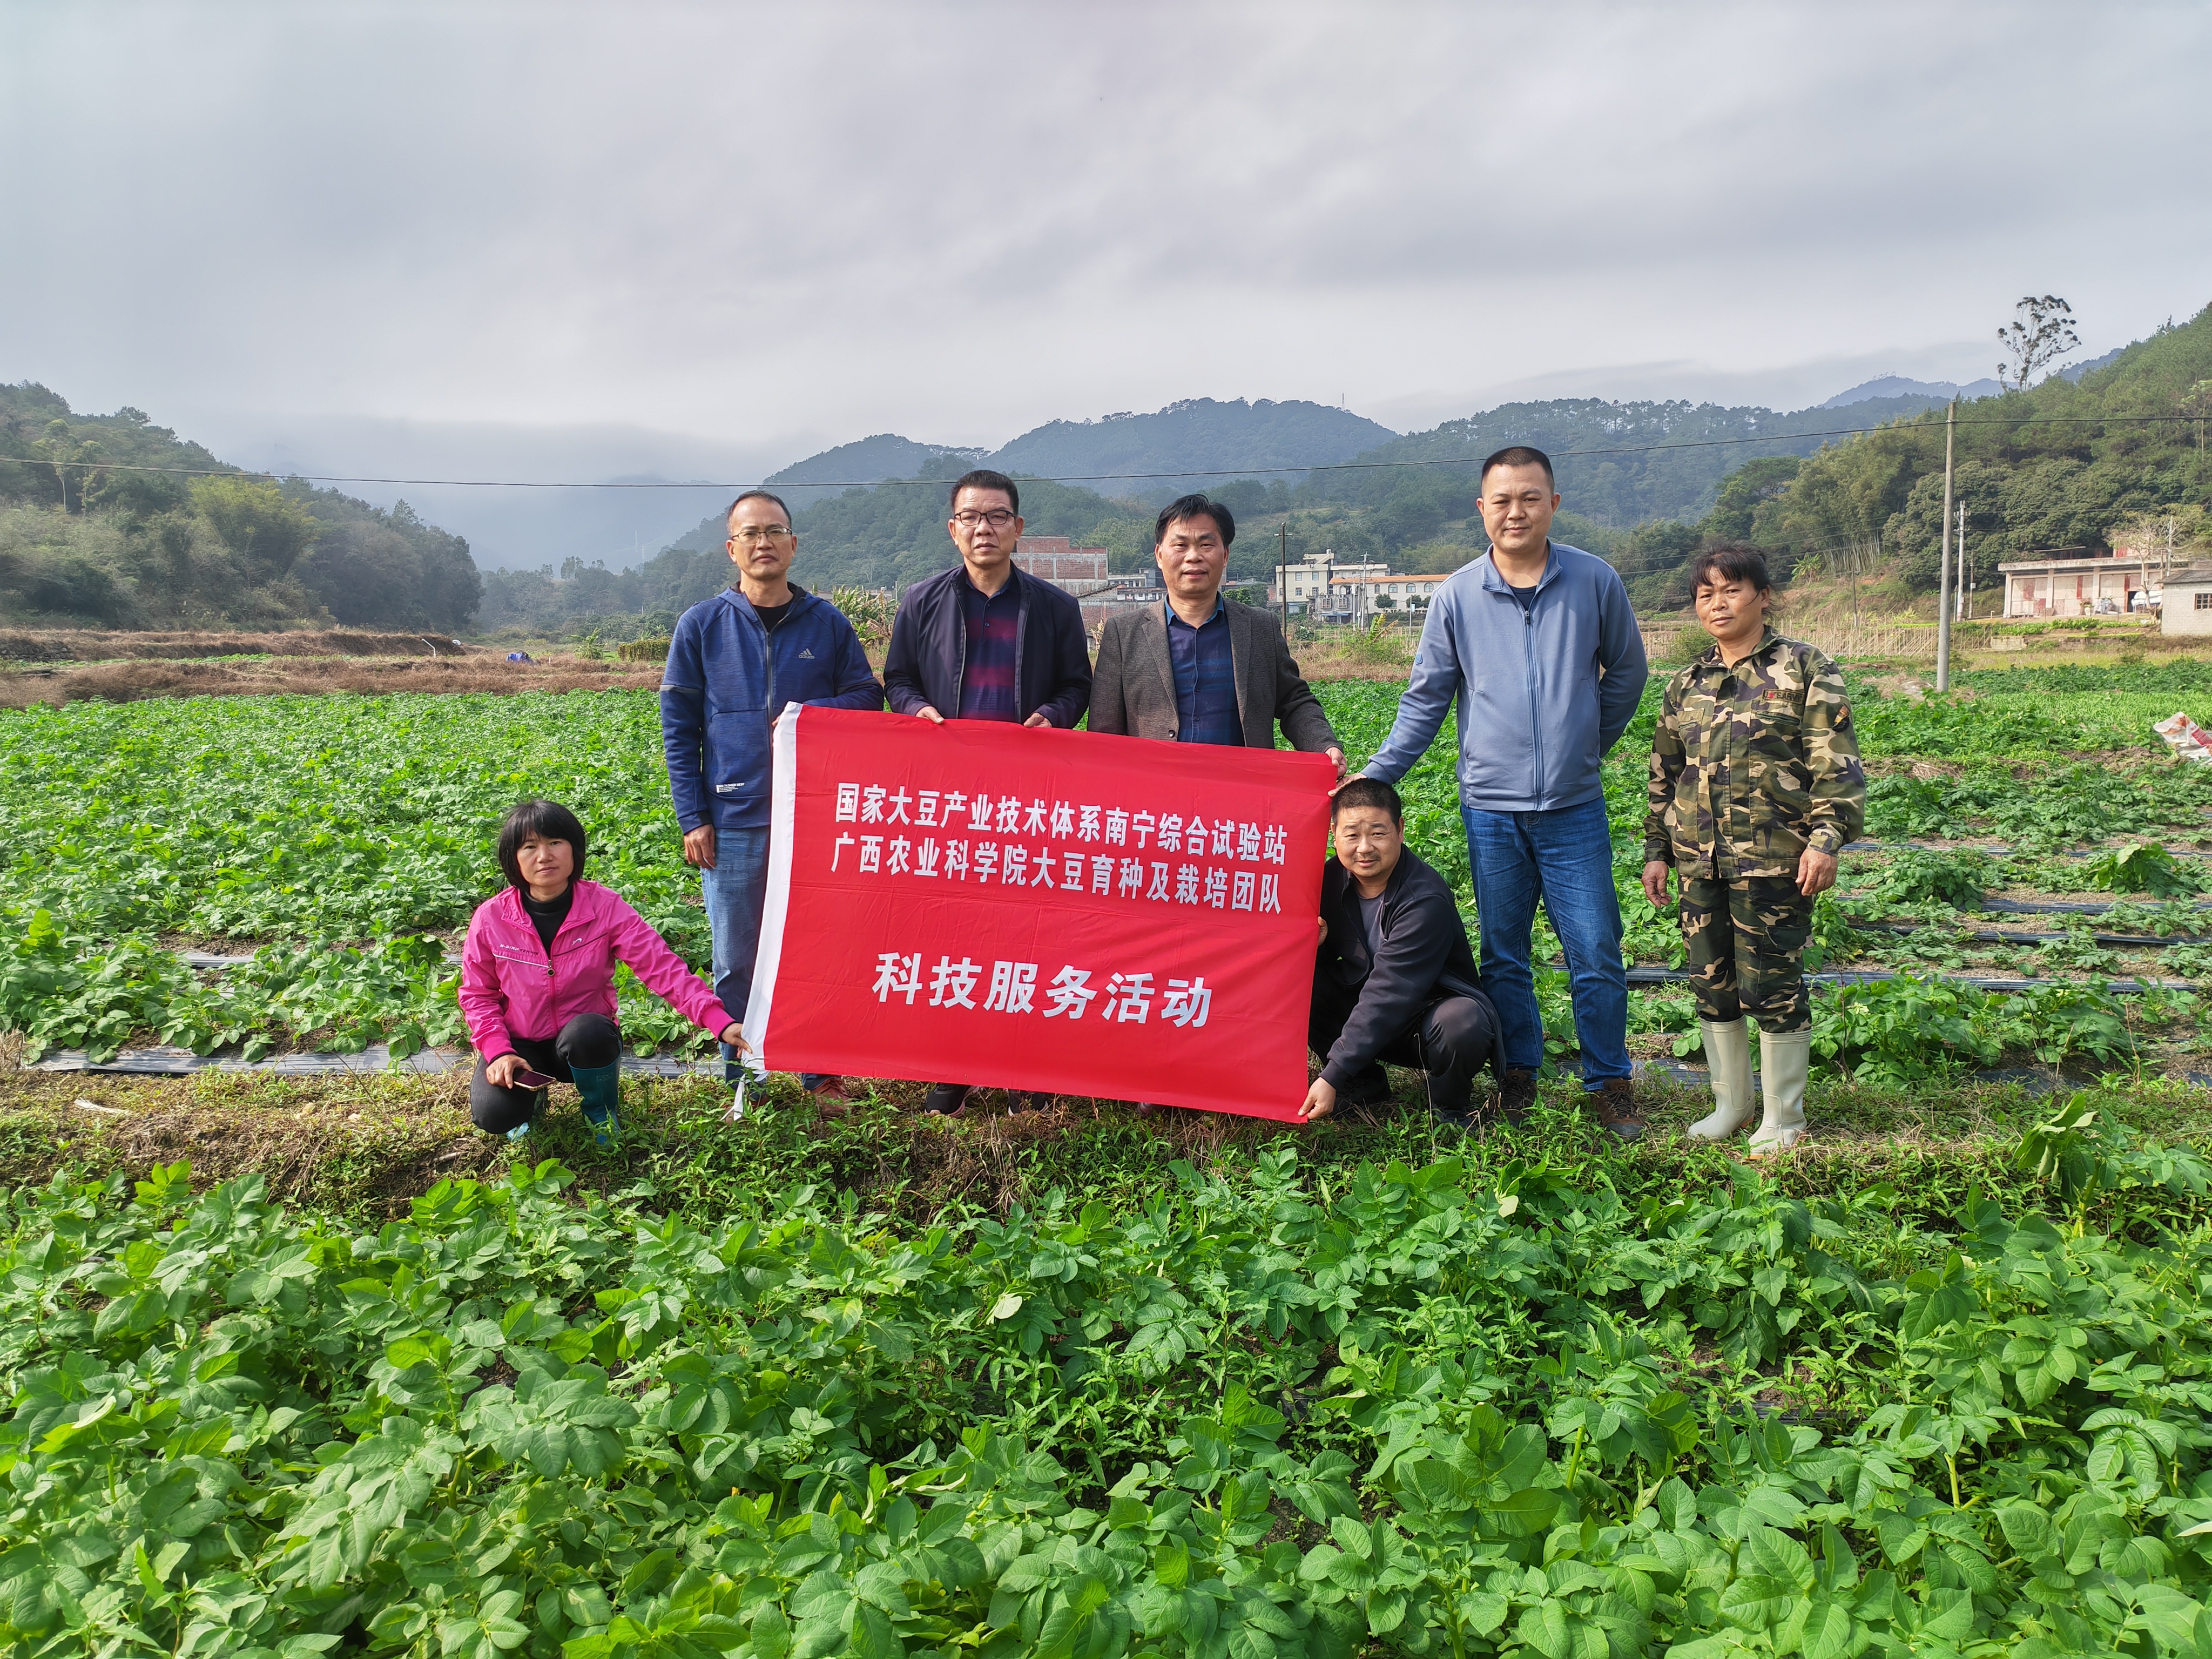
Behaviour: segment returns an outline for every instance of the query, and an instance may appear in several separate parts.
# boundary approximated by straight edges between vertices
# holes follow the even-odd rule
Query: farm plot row
[[[680,862],[650,693],[610,692],[492,696],[203,699],[41,708],[0,715],[0,1024],[45,1045],[109,1052],[136,1036],[194,1047],[412,1048],[459,1037],[446,956],[471,909],[495,883],[489,840],[501,810],[527,793],[568,799],[593,830],[591,873],[621,890],[697,966],[706,964],[708,939],[693,876]],[[2173,906],[2120,921],[2175,937],[2153,951],[2121,950],[2085,936],[2128,929],[2079,920],[2052,924],[2058,939],[2015,945],[1959,939],[1963,913],[1914,911],[1959,891],[2044,893],[2100,883],[2174,896],[2212,877],[2212,863],[2140,852],[2119,869],[2060,854],[2126,836],[2184,848],[2212,830],[2212,776],[2143,752],[2148,725],[2187,690],[2110,684],[2054,692],[2010,684],[1945,702],[1856,694],[1865,746],[1878,763],[1869,834],[1890,841],[1985,837],[2019,848],[2002,864],[1956,853],[1950,875],[1905,858],[1853,857],[1850,889],[1820,906],[1818,951],[1829,965],[1892,966],[1919,975],[1955,969],[2183,977],[2212,966]],[[1656,688],[1606,774],[1629,955],[1639,963],[1680,963],[1674,921],[1644,902],[1636,880],[1644,776]],[[2087,985],[1992,1007],[2016,1013],[2000,1047],[2116,1060],[2134,1047],[2119,1004]],[[1467,891],[1449,728],[1405,783],[1413,843]],[[1862,1004],[1901,1032],[1916,1028],[1929,990],[1902,981],[1826,994],[1822,1054],[1831,1065],[1911,1068],[1919,1060],[1874,1055],[1841,1013]],[[1320,689],[1355,758],[1378,745],[1396,708],[1395,685],[1346,682]],[[694,1033],[627,983],[623,1020],[639,1046],[690,1044]],[[1638,1024],[1656,1033],[1685,1030],[1684,998],[1662,989],[1639,999]],[[250,968],[195,973],[174,955],[179,945],[257,953]],[[1572,1050],[1571,1016],[1562,981],[1543,991],[1554,1049]],[[1917,778],[1893,763],[1940,757],[1947,774]]]
[[[706,1222],[568,1193],[553,1162],[489,1185],[445,1182],[383,1228],[275,1209],[253,1176],[194,1197],[188,1171],[11,1192],[0,1228],[0,1648],[15,1656],[404,1654],[447,1659],[974,1656],[1517,1656],[2202,1655],[2212,1651],[2212,1346],[2202,1160],[2147,1146],[2079,1103],[2018,1148],[2030,1198],[1931,1218],[1887,1187],[1807,1205],[1735,1168],[1719,1186],[1633,1203],[1541,1164],[1475,1182],[1457,1159],[1315,1177],[1286,1146],[1204,1174],[1178,1164],[1134,1211],[1052,1195],[1036,1212],[906,1226],[795,1190]]]

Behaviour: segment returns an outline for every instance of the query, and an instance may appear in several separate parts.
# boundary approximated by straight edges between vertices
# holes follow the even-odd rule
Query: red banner
[[[1322,756],[1170,743],[967,720],[937,726],[906,715],[805,708],[779,721],[775,739],[774,817],[765,919],[744,1029],[769,1068],[957,1083],[1164,1103],[1291,1121],[1307,1090],[1306,1040],[1331,765]]]

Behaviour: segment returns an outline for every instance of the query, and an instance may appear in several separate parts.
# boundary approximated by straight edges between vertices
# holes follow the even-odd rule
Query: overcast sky
[[[1045,420],[1154,408],[1182,397],[1314,398],[1410,430],[1516,397],[1683,397],[1800,407],[1880,373],[1968,380],[1992,372],[1996,330],[2023,293],[2066,295],[2093,356],[2212,301],[2211,9],[2205,5],[1509,5],[1131,3],[659,5],[0,3],[0,378],[43,380],[84,410],[133,404],[240,463],[469,477],[750,478],[834,443],[878,432],[992,446]],[[698,515],[689,499],[573,510],[611,549],[666,538]],[[479,509],[444,491],[430,514],[471,533],[487,562],[523,562],[513,502]]]

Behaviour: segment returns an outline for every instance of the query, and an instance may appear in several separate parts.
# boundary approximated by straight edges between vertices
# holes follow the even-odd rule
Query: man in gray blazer
[[[1340,780],[1346,765],[1342,749],[1318,701],[1304,682],[1272,614],[1225,599],[1220,592],[1236,530],[1231,511],[1202,495],[1188,495],[1163,509],[1156,523],[1154,555],[1165,587],[1164,602],[1124,607],[1106,620],[1093,670],[1089,714],[1090,731],[1164,741],[1273,748],[1278,721],[1295,750],[1328,754]],[[1164,1109],[1149,1102],[1137,1107],[1139,1117],[1151,1117]]]
[[[1089,730],[1161,740],[1273,748],[1277,723],[1296,750],[1328,753],[1342,775],[1344,752],[1318,701],[1305,684],[1273,614],[1224,599],[1221,590],[1236,531],[1231,511],[1202,495],[1188,495],[1164,507],[1157,520],[1154,555],[1165,587],[1164,603],[1127,606],[1107,618],[1092,673]]]

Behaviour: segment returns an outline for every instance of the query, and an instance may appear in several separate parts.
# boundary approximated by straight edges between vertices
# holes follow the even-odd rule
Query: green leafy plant
[[[1886,899],[1905,904],[1942,903],[1961,910],[1979,910],[1985,891],[1997,883],[1997,864],[1989,854],[1971,848],[1939,852],[1910,848],[1891,854],[1880,868],[1873,890]]]
[[[2198,872],[2157,845],[2136,842],[2114,849],[2090,862],[2085,873],[2094,887],[2121,893],[2146,893],[2160,898],[2171,898],[2204,890]]]
[[[60,1180],[5,1195],[0,1367],[10,1407],[0,1431],[0,1640],[13,1652],[622,1656],[823,1653],[1431,1655],[2030,1650],[2059,1628],[2079,1652],[2190,1651],[2212,1589],[2212,1357],[2197,1235],[2139,1243],[2099,1219],[2132,1194],[2195,1197],[2212,1184],[2201,1157],[2137,1143],[2086,1098],[2022,1138],[2019,1169],[2063,1206],[2062,1222],[1980,1195],[1897,1260],[1848,1200],[1807,1201],[1739,1167],[1712,1188],[1638,1204],[1522,1162],[1482,1182],[1462,1161],[1360,1167],[1320,1192],[1286,1149],[1206,1175],[1182,1165],[1133,1208],[1051,1198],[1034,1212],[915,1224],[822,1206],[807,1188],[707,1222],[577,1194],[552,1161],[491,1182],[443,1182],[381,1227],[276,1208],[255,1176],[201,1193],[181,1163],[138,1182]],[[1854,1352],[1862,1386],[1840,1413],[1772,1407],[1768,1391],[1819,1353]]]

